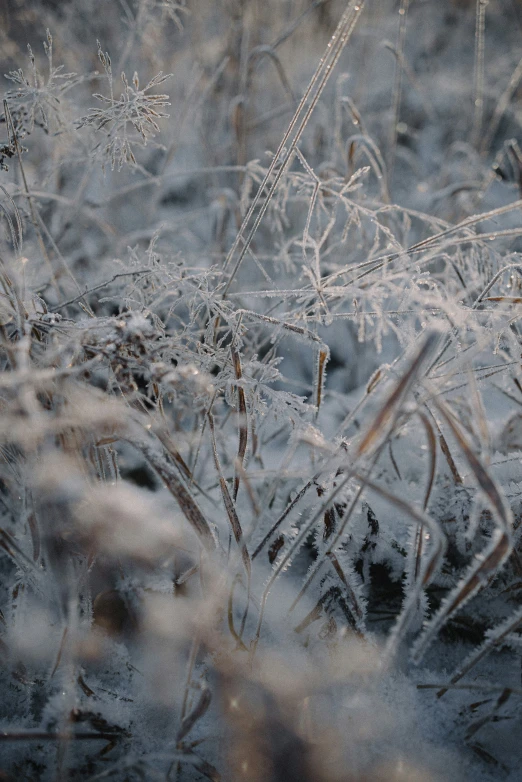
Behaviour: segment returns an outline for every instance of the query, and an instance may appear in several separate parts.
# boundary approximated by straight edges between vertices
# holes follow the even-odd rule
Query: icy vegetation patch
[[[522,9],[510,0],[9,0],[0,7],[0,58],[5,76],[0,128],[0,778],[7,780],[135,780],[253,782],[441,782],[520,779],[522,608],[522,392],[520,315],[522,303]]]

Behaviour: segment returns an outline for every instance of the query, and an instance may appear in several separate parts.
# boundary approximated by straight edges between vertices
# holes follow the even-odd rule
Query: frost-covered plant
[[[63,73],[64,65],[55,67],[53,63],[53,42],[51,34],[47,29],[46,40],[43,45],[47,61],[48,72],[45,76],[39,71],[31,46],[27,45],[30,64],[30,76],[25,75],[22,68],[9,72],[4,76],[15,85],[6,91],[5,98],[9,103],[18,133],[22,139],[26,133],[32,133],[36,124],[49,134],[63,131],[68,125],[64,96],[79,80],[75,73]]]
[[[5,94],[0,192],[0,653],[2,774],[11,779],[246,780],[251,782],[448,779],[517,778],[520,757],[513,738],[520,724],[521,564],[520,263],[520,68],[516,25],[501,24],[507,9],[484,4],[403,2],[194,0],[190,3],[78,1],[35,8],[29,27],[23,7],[14,6],[5,71],[20,78]],[[71,72],[66,101],[47,37],[50,78],[22,76],[15,57],[39,19],[53,31],[55,50]],[[123,86],[119,94],[110,56],[97,44],[107,89],[94,94],[102,107],[91,108],[95,40],[106,40]],[[154,92],[170,71],[169,96]]]
[[[104,68],[109,86],[110,96],[105,96],[96,92],[93,97],[105,104],[105,108],[91,108],[86,116],[79,121],[78,127],[92,126],[96,132],[106,134],[106,140],[101,143],[103,156],[110,161],[112,169],[121,169],[125,163],[137,164],[132,146],[146,146],[148,141],[161,131],[157,121],[170,115],[161,110],[170,104],[166,94],[150,94],[150,91],[170,78],[172,74],[157,73],[141,90],[138,75],[135,71],[131,84],[122,70],[121,77],[123,89],[119,97],[115,99],[111,59],[109,54],[102,51],[100,42],[98,40],[98,56]]]

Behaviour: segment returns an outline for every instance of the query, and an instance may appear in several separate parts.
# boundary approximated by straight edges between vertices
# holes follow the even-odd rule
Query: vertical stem
[[[489,0],[477,0],[476,7],[475,50],[474,73],[473,105],[474,109],[472,135],[472,143],[475,148],[479,146],[483,120],[484,86],[484,61],[485,39],[485,25],[486,7]]]
[[[224,270],[230,265],[241,243],[237,259],[231,271],[223,292],[223,299],[227,296],[230,286],[238,271],[256,232],[268,208],[271,199],[279,182],[294,156],[296,147],[325,86],[348,40],[363,9],[365,0],[350,0],[318,66],[283,137],[265,176],[252,202],[224,264]],[[245,236],[253,214],[263,195],[266,187],[268,190],[259,212],[249,233]],[[273,173],[275,174],[271,186],[267,187]]]
[[[397,128],[399,120],[400,107],[402,94],[402,78],[403,74],[404,52],[406,33],[407,18],[410,0],[401,0],[401,5],[399,11],[400,18],[397,45],[397,52],[395,72],[395,79],[393,92],[392,113],[392,120],[390,146],[388,168],[390,177],[392,176],[395,160],[397,144]]]

